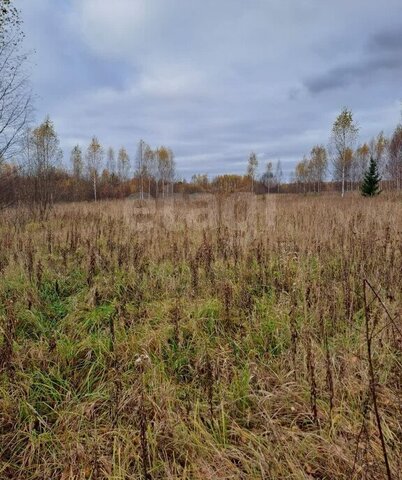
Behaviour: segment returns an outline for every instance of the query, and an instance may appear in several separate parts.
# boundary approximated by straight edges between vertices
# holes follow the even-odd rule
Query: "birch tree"
[[[297,164],[295,170],[295,178],[297,183],[302,185],[303,187],[303,193],[306,193],[306,186],[309,180],[310,173],[309,175],[310,168],[309,161],[306,157],[303,157],[303,160],[298,163]]]
[[[274,184],[274,178],[273,165],[271,161],[267,162],[265,171],[262,176],[261,179],[268,191],[269,195],[270,191]]]
[[[99,176],[99,172],[101,168],[103,160],[104,153],[101,145],[96,137],[93,137],[87,149],[86,160],[88,176],[93,186],[93,196],[95,203],[97,200],[97,185]]]
[[[370,157],[370,149],[367,143],[364,143],[355,150],[353,158],[352,175],[353,182],[358,183],[362,181],[366,172],[368,168]]]
[[[275,170],[275,175],[274,175],[277,187],[277,191],[279,194],[280,188],[280,186],[282,182],[283,176],[283,172],[280,159],[279,161],[278,159]]]
[[[83,177],[84,171],[84,164],[82,155],[82,151],[79,145],[73,146],[70,156],[70,161],[72,166],[73,180],[73,196],[76,201],[79,196],[79,193],[81,181]]]
[[[148,197],[151,198],[151,182],[155,175],[156,170],[155,153],[150,146],[146,144],[143,153],[143,159],[144,169],[148,183]]]
[[[399,190],[402,188],[402,124],[399,124],[395,130],[390,140],[388,147],[388,154],[387,171],[390,177],[393,181],[396,189]]]
[[[333,124],[331,138],[331,142],[334,152],[334,156],[333,161],[336,175],[340,175],[341,185],[341,194],[344,198],[348,167],[350,166],[350,151],[352,151],[358,135],[358,128],[353,120],[353,114],[351,110],[344,108]]]
[[[130,158],[125,148],[122,146],[119,150],[118,155],[117,166],[118,164],[118,175],[121,180],[126,181],[127,181],[129,177],[130,165]]]
[[[72,166],[73,175],[75,180],[78,181],[82,178],[83,174],[84,167],[82,155],[82,151],[79,145],[77,145],[72,148],[70,159]]]
[[[109,147],[107,151],[106,169],[107,169],[110,174],[116,174],[116,163],[115,152],[113,148],[111,147]]]
[[[247,174],[251,181],[251,192],[254,193],[254,186],[257,168],[258,168],[258,161],[256,153],[252,152],[251,151],[250,157],[249,155],[247,170]]]
[[[25,131],[31,109],[31,93],[28,75],[26,70],[27,60],[27,55],[21,51],[24,36],[21,29],[21,19],[18,11],[9,0],[0,0],[0,164],[16,153],[21,144],[20,140]]]
[[[144,159],[144,152],[146,145],[146,143],[141,139],[138,144],[136,158],[136,175],[140,182],[140,199],[142,200],[144,197],[144,181],[146,174],[145,164]]]
[[[169,186],[170,184],[171,195],[175,194],[174,193],[174,186],[176,175],[176,168],[173,151],[169,148],[168,149],[168,155],[169,153],[167,172],[167,179]]]
[[[378,169],[381,175],[384,175],[386,168],[386,156],[387,150],[389,143],[389,139],[385,137],[383,132],[381,131],[378,135],[370,140],[369,145],[370,156],[375,160]]]
[[[312,148],[310,155],[311,170],[312,174],[313,180],[317,188],[318,194],[321,190],[321,186],[325,178],[328,163],[327,156],[327,151],[323,145],[317,145]]]
[[[165,198],[165,188],[169,178],[170,164],[170,154],[168,148],[163,146],[157,149],[158,173],[159,180],[161,181],[162,193],[162,197]]]
[[[54,176],[56,168],[60,162],[62,157],[62,152],[59,146],[59,140],[52,122],[48,116],[43,123],[33,130],[32,130],[28,139],[29,144],[28,163],[28,175],[31,177],[33,186],[32,199],[34,203],[38,206],[41,217],[43,217],[52,205],[55,185]]]

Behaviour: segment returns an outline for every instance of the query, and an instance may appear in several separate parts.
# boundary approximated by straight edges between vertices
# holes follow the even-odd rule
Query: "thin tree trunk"
[[[96,175],[94,174],[93,182],[94,196],[94,200],[96,203],[97,199],[97,192],[96,179]]]
[[[345,192],[345,168],[343,164],[342,169],[342,191],[341,195],[343,199]]]

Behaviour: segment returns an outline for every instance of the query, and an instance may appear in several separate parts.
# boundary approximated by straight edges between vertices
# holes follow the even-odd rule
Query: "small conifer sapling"
[[[381,178],[379,174],[378,169],[377,163],[373,157],[371,157],[369,167],[365,174],[363,181],[360,188],[362,195],[366,197],[370,197],[378,195],[381,192],[379,184],[381,180]]]

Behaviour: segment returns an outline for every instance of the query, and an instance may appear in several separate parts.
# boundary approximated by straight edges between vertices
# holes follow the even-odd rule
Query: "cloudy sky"
[[[364,141],[381,130],[389,134],[401,119],[402,81],[402,9],[400,0],[260,0],[15,0],[23,14],[28,47],[36,51],[33,60],[33,86],[36,93],[36,118],[39,122],[47,113],[54,120],[67,161],[70,149],[77,143],[85,147],[93,135],[97,135],[104,147],[125,145],[134,158],[137,142],[142,138],[152,146],[167,145],[174,151],[180,176],[190,177],[193,172],[213,174],[229,172],[243,173],[250,150],[258,153],[261,173],[267,160],[280,160],[287,175],[315,143],[328,143],[331,125],[343,106],[351,108],[360,127],[360,139]]]

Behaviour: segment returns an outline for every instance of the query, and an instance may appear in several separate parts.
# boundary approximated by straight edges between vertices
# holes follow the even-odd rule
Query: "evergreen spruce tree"
[[[371,156],[369,167],[365,174],[363,181],[360,188],[362,195],[367,197],[375,196],[381,193],[379,187],[379,183],[381,179],[378,170],[377,162]]]

